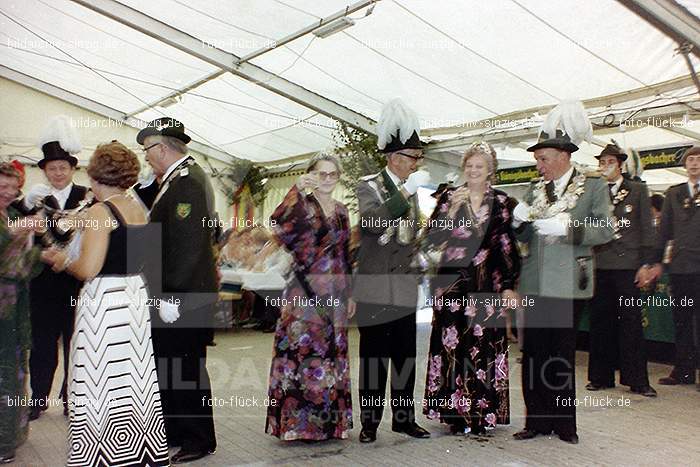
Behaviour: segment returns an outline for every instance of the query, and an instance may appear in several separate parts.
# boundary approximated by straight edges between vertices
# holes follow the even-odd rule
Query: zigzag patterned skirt
[[[69,380],[69,447],[68,466],[169,466],[168,450],[152,345],[147,290],[141,275],[123,276],[98,276],[83,286],[76,311],[75,328],[71,346],[71,372]]]

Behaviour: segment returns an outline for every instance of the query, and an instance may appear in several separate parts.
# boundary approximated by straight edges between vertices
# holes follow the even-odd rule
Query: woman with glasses
[[[431,280],[431,304],[433,308],[433,318],[428,359],[424,414],[449,425],[453,434],[483,434],[487,428],[509,423],[508,361],[506,329],[506,317],[509,308],[516,308],[518,297],[514,291],[520,268],[520,260],[516,247],[506,193],[491,187],[497,165],[496,153],[490,145],[481,142],[467,150],[462,161],[462,169],[466,183],[455,189],[448,188],[442,194],[428,223],[427,238],[428,247],[441,253],[437,273]]]
[[[294,257],[293,272],[281,299],[281,314],[276,327],[268,393],[270,401],[267,414],[266,431],[282,440],[296,440],[315,441],[334,438],[347,439],[352,425],[352,419],[347,330],[347,322],[354,312],[354,306],[348,299],[351,269],[349,254],[350,225],[346,207],[331,196],[341,174],[340,163],[332,156],[319,154],[310,161],[307,171],[290,190],[271,217],[276,238]]]

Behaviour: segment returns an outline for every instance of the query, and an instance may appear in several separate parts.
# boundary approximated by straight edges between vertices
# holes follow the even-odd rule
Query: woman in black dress
[[[443,192],[427,226],[427,247],[439,253],[437,273],[431,280],[430,304],[434,310],[429,350],[424,412],[428,417],[448,423],[453,434],[482,434],[487,427],[509,423],[508,368],[508,343],[505,330],[507,309],[516,307],[518,298],[514,291],[520,267],[520,261],[511,227],[511,216],[507,207],[508,195],[491,187],[497,164],[495,151],[489,144],[474,144],[465,154],[462,164],[466,184]]]

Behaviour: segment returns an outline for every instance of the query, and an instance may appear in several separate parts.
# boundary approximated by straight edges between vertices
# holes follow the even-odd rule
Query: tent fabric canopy
[[[355,25],[323,39],[309,32],[279,47],[275,43],[353,5],[352,0],[255,0],[149,1],[123,0],[119,2],[184,33],[206,45],[242,57],[266,47],[270,49],[247,61],[352,112],[375,121],[384,102],[399,95],[418,113],[423,126],[432,141],[443,141],[466,135],[494,133],[494,128],[474,133],[467,123],[528,109],[552,105],[565,98],[589,99],[640,89],[688,75],[689,70],[676,42],[616,1],[538,0],[502,0],[491,2],[455,0],[383,0],[349,13]],[[333,147],[334,120],[310,106],[285,97],[260,84],[221,70],[212,64],[70,0],[28,0],[0,4],[0,56],[2,65],[145,121],[167,114],[185,123],[194,139],[229,155],[263,163],[278,161]],[[693,127],[684,134],[649,125],[604,133],[599,139],[613,137],[626,146],[635,147],[694,141]],[[676,88],[588,111],[600,114],[694,101],[697,91],[690,81]],[[504,142],[499,151],[506,166],[520,165],[532,160],[522,148],[536,136],[514,143]],[[532,128],[539,125],[537,115],[514,123],[515,128]],[[600,147],[584,145],[580,158],[589,163]],[[679,2],[692,13],[700,12],[700,2]],[[700,102],[687,108],[690,122],[697,117]],[[697,68],[700,60],[691,53],[690,62]]]

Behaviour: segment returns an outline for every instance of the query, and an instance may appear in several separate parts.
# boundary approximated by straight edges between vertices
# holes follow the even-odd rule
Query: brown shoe
[[[690,378],[689,376],[681,378],[678,378],[673,375],[668,375],[670,376],[664,377],[659,379],[658,383],[662,385],[684,385],[695,384],[695,381]]]

